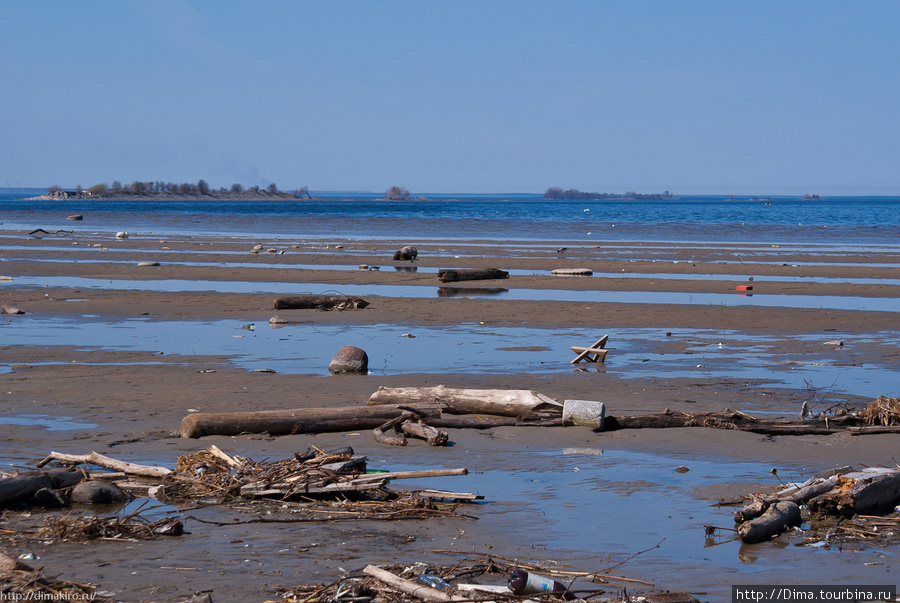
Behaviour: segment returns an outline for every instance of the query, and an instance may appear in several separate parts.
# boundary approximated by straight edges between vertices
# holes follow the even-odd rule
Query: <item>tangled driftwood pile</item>
[[[524,600],[541,601],[571,600],[577,598],[595,602],[692,603],[696,601],[689,593],[660,592],[629,596],[625,590],[597,588],[593,585],[620,582],[625,586],[654,586],[648,582],[602,573],[564,570],[554,563],[545,564],[531,563],[499,556],[485,556],[474,559],[464,559],[452,565],[434,565],[419,563],[408,566],[368,566],[329,584],[295,586],[280,593],[282,601],[313,603],[419,603],[446,603],[457,601],[512,603]],[[452,554],[460,554],[452,551],[435,551]],[[517,574],[525,580],[515,580]]]
[[[865,525],[875,526],[877,520],[896,529],[886,531],[888,540],[894,539],[899,528],[897,507],[900,503],[900,468],[868,468],[858,471],[845,467],[817,474],[802,484],[792,484],[781,491],[769,496],[756,495],[751,502],[735,514],[738,535],[744,543],[755,543],[768,540],[791,528],[800,526],[804,520],[812,521],[816,530],[811,536],[812,540],[826,539],[842,531],[846,537],[855,531],[838,527],[846,520],[864,520]],[[866,529],[861,533],[866,537]]]

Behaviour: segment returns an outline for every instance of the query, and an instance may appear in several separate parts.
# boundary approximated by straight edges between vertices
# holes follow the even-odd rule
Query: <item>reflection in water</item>
[[[500,295],[509,291],[505,288],[488,288],[466,287],[438,287],[438,297],[467,297]]]

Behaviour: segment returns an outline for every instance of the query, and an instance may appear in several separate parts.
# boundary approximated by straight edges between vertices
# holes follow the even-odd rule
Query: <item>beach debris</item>
[[[93,451],[87,454],[82,455],[68,454],[53,451],[35,466],[40,468],[53,461],[69,464],[91,464],[127,474],[149,477],[162,478],[168,476],[172,471],[166,467],[137,464],[119,460],[99,454]]]
[[[42,490],[58,490],[70,487],[84,479],[83,473],[66,469],[55,469],[46,471],[31,471],[19,474],[0,477],[0,508],[19,502],[27,502],[38,492]]]
[[[5,275],[0,275],[0,282],[9,282],[13,280],[13,277],[12,277]]]
[[[795,503],[790,501],[780,501],[768,506],[766,510],[758,517],[742,523],[738,526],[737,532],[742,542],[750,544],[766,541],[790,528],[801,525],[801,515],[799,506]]]
[[[277,315],[271,317],[268,321],[270,325],[275,326],[281,326],[289,324],[289,321],[285,318]]]
[[[594,272],[590,269],[582,268],[564,268],[562,269],[557,269],[551,270],[551,274],[555,276],[592,276]]]
[[[879,517],[871,514],[883,513],[886,521],[894,521],[895,527],[900,528],[900,518],[887,517],[897,513],[897,505],[900,501],[900,468],[872,467],[857,471],[848,466],[818,473],[804,482],[787,484],[782,490],[770,495],[755,494],[750,497],[751,501],[735,513],[738,537],[745,543],[756,543],[770,539],[790,528],[800,525],[801,521],[810,523],[810,529],[805,531],[807,541],[828,541],[850,518],[876,525]],[[851,529],[843,536],[875,536],[882,540],[900,541],[900,533],[876,533],[872,534],[868,529],[858,530]]]
[[[308,433],[349,432],[374,428],[412,408],[431,426],[439,428],[460,428],[483,429],[505,426],[561,426],[560,412],[543,411],[522,416],[492,416],[485,413],[456,415],[442,413],[443,404],[427,403],[421,404],[330,407],[244,412],[214,413],[190,413],[181,420],[180,433],[182,438],[198,438],[210,435],[235,435],[253,433],[267,433],[274,436]]]
[[[562,422],[563,426],[586,426],[591,427],[598,431],[602,431],[605,417],[605,406],[603,402],[583,400],[565,400],[563,404],[562,417]]]
[[[83,219],[83,215],[79,214],[73,214],[75,215],[71,215],[67,216],[66,220],[69,221],[82,221]]]
[[[142,261],[137,264],[138,267],[156,267],[160,266],[160,262],[156,261]]]
[[[197,438],[209,435],[235,435],[243,433],[268,433],[272,435],[337,432],[372,429],[381,425],[388,420],[401,415],[407,409],[392,405],[380,406],[353,406],[260,411],[249,412],[209,413],[192,413],[185,416],[181,422],[180,433],[183,438]],[[440,408],[433,405],[427,408],[414,409],[429,420],[440,417]]]
[[[441,282],[454,282],[470,280],[479,280],[506,279],[509,275],[508,271],[501,270],[496,268],[488,268],[486,269],[440,269],[438,272],[438,277]]]
[[[426,424],[416,412],[406,410],[402,415],[393,419],[374,429],[375,440],[383,444],[403,446],[407,445],[407,436],[423,439],[433,446],[445,446],[449,440],[449,436],[447,432],[439,430]],[[392,430],[401,435],[387,435]]]
[[[0,308],[0,314],[7,315],[20,315],[27,313],[23,310],[22,310],[17,307],[5,305],[1,305]]]
[[[126,231],[120,231],[115,234],[116,239],[124,240],[129,237],[129,233]]]
[[[608,333],[587,347],[575,346],[571,346],[571,350],[578,355],[569,363],[576,364],[583,360],[590,363],[603,363],[608,352],[605,348],[609,338]]]
[[[329,364],[329,371],[332,375],[347,374],[368,374],[368,356],[366,352],[360,348],[350,345],[345,345],[338,351]]]
[[[881,395],[867,406],[863,412],[863,418],[868,425],[872,425],[891,426],[900,425],[900,398]]]
[[[59,230],[49,231],[42,228],[38,228],[33,230],[28,233],[31,236],[35,238],[41,238],[44,236],[52,235],[55,236],[72,236],[74,233],[74,231],[64,230]]]
[[[277,298],[274,303],[274,309],[278,310],[291,309],[345,310],[352,309],[363,309],[370,305],[368,301],[358,297],[339,295],[322,295],[306,294],[304,295],[289,296]]]
[[[441,409],[451,414],[488,414],[501,416],[518,417],[546,411],[549,416],[559,417],[562,411],[562,404],[547,396],[530,390],[509,390],[461,389],[449,388],[443,385],[432,387],[389,388],[382,386],[368,398],[367,405],[396,404],[439,404]]]
[[[649,582],[600,572],[574,571],[563,568],[555,561],[529,561],[514,559],[491,553],[473,553],[479,557],[467,557],[451,565],[418,562],[404,565],[367,565],[360,571],[344,573],[341,578],[327,585],[301,585],[281,593],[281,601],[390,601],[396,603],[424,602],[429,603],[475,602],[516,603],[524,600],[545,602],[579,598],[599,603],[696,603],[690,594],[667,591],[632,594],[619,593],[610,597],[602,597],[605,592],[594,585],[620,582],[632,589],[635,585],[654,586]],[[436,553],[466,556],[464,552],[437,549]],[[511,588],[518,590],[524,574],[524,582],[521,589],[529,595],[515,594]],[[539,584],[549,583],[554,587],[542,593]]]
[[[604,431],[627,429],[685,427],[702,427],[720,429],[730,429],[775,436],[804,435],[825,435],[848,431],[854,433],[857,428],[852,426],[861,424],[863,420],[858,413],[842,412],[829,416],[821,415],[802,420],[759,419],[741,411],[726,409],[721,412],[690,413],[666,409],[661,413],[633,416],[623,416],[607,415],[604,424]]]
[[[414,261],[417,257],[418,253],[416,248],[412,246],[404,246],[395,252],[393,256],[393,260],[404,261]]]
[[[97,586],[69,581],[57,576],[47,576],[43,568],[35,568],[11,556],[4,551],[0,551],[0,590],[5,598],[12,600],[23,600],[87,601],[105,603],[113,600],[95,591]]]
[[[250,251],[251,254],[259,254],[262,250],[264,245],[260,244],[256,244],[258,245],[253,246]]]

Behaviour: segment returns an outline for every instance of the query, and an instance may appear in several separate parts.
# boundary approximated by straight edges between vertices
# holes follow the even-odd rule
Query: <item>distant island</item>
[[[586,192],[575,189],[563,189],[559,187],[549,187],[544,194],[543,199],[550,200],[604,200],[608,199],[623,200],[645,200],[676,199],[680,198],[668,191],[662,193],[646,194],[642,194],[632,191],[627,192],[623,194],[607,193]]]
[[[201,179],[196,183],[179,183],[156,181],[135,181],[124,186],[120,181],[115,181],[110,185],[103,183],[84,189],[80,185],[72,190],[65,190],[58,186],[49,187],[46,194],[31,198],[38,200],[78,199],[166,198],[174,200],[207,199],[235,200],[286,199],[311,199],[308,188],[304,187],[288,192],[278,190],[277,185],[273,183],[264,188],[257,186],[245,187],[237,182],[229,188],[222,187],[214,190],[205,180]]]
[[[79,185],[75,189],[67,190],[55,185],[48,188],[46,194],[30,198],[31,200],[106,199],[148,199],[191,200],[195,199],[216,200],[240,200],[244,201],[281,199],[285,200],[314,199],[306,186],[292,191],[280,191],[274,182],[263,188],[256,186],[245,187],[237,182],[229,188],[221,187],[217,189],[213,188],[202,178],[197,183],[179,183],[156,181],[135,181],[124,186],[120,181],[115,181],[110,185],[103,183],[92,186],[86,189]],[[411,200],[411,195],[407,187],[393,186],[386,191],[384,199],[391,200]]]

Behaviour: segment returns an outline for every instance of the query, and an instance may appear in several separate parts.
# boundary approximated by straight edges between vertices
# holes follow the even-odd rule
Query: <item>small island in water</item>
[[[559,187],[549,187],[544,194],[543,199],[552,200],[604,200],[608,199],[617,200],[653,200],[668,199],[675,200],[680,198],[668,191],[661,193],[643,194],[632,191],[627,192],[623,194],[607,193],[587,192],[581,191],[573,188],[567,189],[563,189]]]

